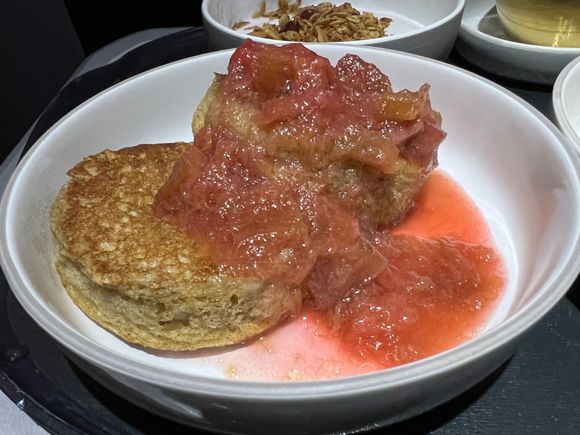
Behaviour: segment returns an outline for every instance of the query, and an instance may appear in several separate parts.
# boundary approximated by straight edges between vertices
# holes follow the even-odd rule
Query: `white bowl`
[[[201,427],[229,432],[262,433],[342,432],[400,420],[415,415],[454,397],[489,374],[512,354],[523,334],[555,305],[572,283],[580,267],[579,237],[580,201],[580,161],[560,132],[535,109],[499,86],[460,69],[417,56],[375,48],[325,44],[311,47],[334,62],[347,53],[355,53],[388,73],[395,88],[417,89],[423,82],[430,82],[433,106],[443,114],[443,124],[448,136],[440,150],[440,167],[453,177],[473,198],[489,224],[495,242],[505,261],[509,278],[505,295],[484,332],[462,345],[441,354],[403,366],[362,375],[310,382],[278,382],[242,381],[228,378],[212,357],[154,353],[130,346],[91,322],[68,298],[53,268],[53,247],[49,227],[49,206],[66,179],[66,171],[84,157],[109,147],[116,148],[137,144],[191,139],[190,117],[216,72],[224,72],[232,51],[216,52],[172,63],[131,78],[104,91],[72,111],[45,133],[26,155],[10,180],[0,206],[0,260],[6,276],[18,300],[37,323],[71,352],[87,371],[113,390],[147,409]]]
[[[580,54],[580,48],[541,46],[515,41],[507,35],[499,19],[495,6],[495,0],[467,0],[460,28],[456,49],[463,57],[475,65],[489,72],[502,76],[524,81],[549,85],[553,84],[561,70],[573,59]]]
[[[465,0],[392,0],[388,2],[375,0],[350,0],[351,4],[360,11],[372,12],[378,17],[391,17],[393,21],[388,29],[390,36],[380,38],[345,42],[338,44],[365,45],[399,50],[437,59],[445,59],[451,50],[457,36]],[[233,30],[233,24],[240,21],[257,22],[250,17],[258,10],[261,0],[204,0],[202,4],[202,15],[210,42],[215,49],[238,47],[248,36],[257,42],[283,44],[288,42],[250,36],[246,32]],[[266,0],[267,11],[277,9],[278,0]],[[303,6],[321,3],[321,1],[304,0]],[[341,1],[335,4],[345,3]]]
[[[559,75],[555,83],[552,96],[552,100],[555,117],[558,125],[564,134],[575,144],[577,152],[580,152],[580,55],[565,67]]]

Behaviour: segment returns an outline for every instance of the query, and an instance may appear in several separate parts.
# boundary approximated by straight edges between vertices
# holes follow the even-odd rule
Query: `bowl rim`
[[[552,103],[556,120],[559,126],[563,132],[575,145],[576,152],[580,152],[580,133],[573,127],[567,111],[564,105],[564,96],[569,82],[574,75],[574,74],[580,78],[580,55],[565,66],[558,76],[555,82],[552,94]]]
[[[213,378],[194,374],[176,373],[170,369],[151,366],[145,362],[134,360],[93,341],[72,327],[34,296],[35,291],[20,274],[9,245],[9,226],[8,213],[10,202],[21,174],[44,140],[77,112],[102,95],[127,83],[166,68],[211,57],[230,56],[235,49],[228,49],[191,57],[160,66],[127,79],[101,92],[68,113],[42,135],[24,157],[11,177],[0,202],[0,262],[13,293],[32,318],[49,334],[61,344],[91,364],[119,375],[170,390],[246,400],[250,399],[286,402],[292,400],[314,400],[333,397],[344,397],[410,384],[443,374],[455,368],[461,367],[503,348],[539,321],[560,299],[569,288],[580,270],[580,227],[574,232],[570,248],[572,255],[543,283],[538,294],[530,300],[511,318],[495,329],[493,334],[485,333],[459,346],[425,359],[401,366],[360,375],[324,380],[291,382],[253,381]],[[443,62],[407,53],[382,48],[365,46],[355,48],[362,57],[369,51],[381,51],[384,55],[396,58],[409,57],[466,75],[515,100],[529,110],[529,115],[551,132],[555,136],[554,147],[561,152],[564,162],[577,177],[572,180],[576,201],[580,203],[580,156],[574,152],[573,146],[549,120],[531,105],[501,86],[470,72]],[[311,48],[316,49],[346,51],[348,47],[325,44],[314,44]]]
[[[397,35],[369,39],[349,41],[328,42],[323,44],[354,45],[375,45],[391,41],[396,41],[431,31],[436,28],[440,27],[449,22],[462,13],[465,6],[465,0],[456,0],[457,4],[453,10],[447,15],[441,19],[422,28]],[[273,44],[288,44],[295,41],[280,41],[261,37],[251,36],[229,28],[218,21],[208,12],[208,4],[220,0],[203,0],[201,5],[202,17],[215,28],[233,37],[239,38],[242,40],[249,38],[257,42]],[[301,42],[307,46],[322,43]]]
[[[535,53],[559,55],[580,55],[580,47],[556,47],[537,45],[514,41],[496,37],[483,32],[466,25],[467,20],[466,19],[469,15],[469,6],[466,5],[463,18],[460,25],[460,32],[463,31],[471,36],[472,38],[481,39],[496,46],[499,46],[520,51],[525,51]],[[477,1],[486,1],[491,4],[495,4],[495,0],[470,0],[474,3]]]

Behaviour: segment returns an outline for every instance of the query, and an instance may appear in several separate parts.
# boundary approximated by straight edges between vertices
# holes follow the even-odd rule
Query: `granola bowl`
[[[303,0],[298,7],[296,1],[262,0],[241,1],[231,0],[204,0],[202,4],[202,15],[211,45],[215,49],[238,47],[248,37],[260,42],[282,44],[293,42],[317,42],[372,46],[398,50],[437,59],[446,59],[455,41],[464,9],[465,0],[395,0],[387,2],[372,0],[354,0],[350,2],[351,8],[342,2],[327,3],[324,7],[320,1]]]

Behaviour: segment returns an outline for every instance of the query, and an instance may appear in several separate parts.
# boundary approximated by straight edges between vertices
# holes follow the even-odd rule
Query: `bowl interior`
[[[388,17],[394,20],[388,28],[388,35],[397,36],[420,30],[448,17],[458,6],[458,0],[393,0],[388,2],[373,0],[353,0],[349,2],[361,12],[365,11],[373,13],[376,17]],[[234,34],[244,37],[248,32],[244,29],[236,31],[231,30],[233,25],[241,21],[246,21],[254,25],[260,25],[266,22],[274,22],[263,18],[252,18],[260,6],[261,0],[244,1],[228,0],[206,0],[208,14],[220,25]],[[266,0],[266,11],[278,10],[278,0]],[[312,0],[304,0],[301,5],[306,6],[320,3],[320,1]],[[360,44],[360,41],[350,41],[350,43]],[[339,4],[343,2],[335,2]]]
[[[560,280],[570,279],[562,274],[577,256],[580,205],[577,167],[557,132],[546,120],[497,86],[457,69],[422,58],[373,48],[320,45],[314,49],[334,62],[348,52],[356,53],[389,75],[395,89],[416,89],[425,82],[430,82],[433,107],[443,114],[443,127],[449,134],[440,151],[440,167],[454,178],[475,201],[489,224],[494,240],[505,261],[509,277],[507,291],[482,336],[495,335],[508,320],[524,316],[531,305],[553,305],[564,290],[555,288]],[[53,267],[54,255],[49,223],[49,207],[62,185],[67,181],[66,171],[86,156],[109,148],[114,149],[144,143],[191,140],[190,121],[193,112],[216,72],[224,72],[231,53],[226,51],[183,60],[142,74],[104,91],[70,113],[43,136],[26,156],[9,184],[0,210],[2,227],[1,250],[3,267],[17,297],[40,324],[66,346],[78,353],[82,343],[82,356],[98,364],[103,355],[114,355],[119,364],[142,363],[156,370],[170,370],[183,376],[224,377],[224,354],[211,355],[187,354],[176,355],[148,352],[127,344],[90,321],[68,298]],[[443,364],[457,360],[460,349],[464,358],[483,351],[477,339],[431,359]],[[538,319],[530,317],[520,323],[520,329]],[[427,360],[414,364],[432,364]]]

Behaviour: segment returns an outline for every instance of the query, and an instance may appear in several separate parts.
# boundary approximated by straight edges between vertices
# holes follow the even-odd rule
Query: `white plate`
[[[565,67],[558,77],[554,86],[552,98],[554,113],[557,123],[562,131],[576,146],[576,150],[580,153],[580,56]]]
[[[19,301],[35,321],[81,361],[86,370],[110,388],[143,407],[193,425],[227,432],[264,433],[342,432],[382,423],[390,423],[415,415],[452,398],[486,376],[510,356],[525,331],[538,321],[565,293],[580,269],[580,161],[560,132],[536,110],[501,87],[462,70],[429,59],[388,50],[340,45],[313,45],[315,50],[335,62],[349,51],[375,64],[390,76],[395,88],[416,89],[425,82],[430,82],[433,106],[443,114],[443,127],[449,134],[440,151],[440,165],[471,195],[489,223],[496,244],[506,260],[509,278],[505,295],[486,331],[461,346],[415,363],[363,375],[311,382],[251,382],[226,378],[220,361],[197,354],[167,354],[148,352],[127,344],[90,321],[68,298],[53,268],[53,244],[49,228],[49,206],[66,180],[66,171],[82,158],[109,147],[116,148],[137,144],[191,139],[190,117],[216,72],[225,72],[232,51],[212,53],[172,63],[139,75],[107,89],[72,111],[43,135],[22,160],[11,179],[0,204],[0,261],[9,283]]]
[[[465,0],[391,0],[387,2],[383,0],[350,0],[351,4],[360,11],[370,12],[379,17],[388,17],[394,19],[387,31],[392,36],[356,41],[350,41],[339,44],[375,46],[403,51],[438,59],[443,59],[447,57],[456,39]],[[210,42],[215,49],[237,47],[248,37],[263,43],[284,44],[288,42],[248,36],[245,30],[232,30],[233,23],[244,21],[262,24],[266,19],[252,19],[252,15],[258,10],[261,0],[204,0],[202,4],[202,15]],[[267,12],[277,9],[278,0],[266,0]],[[321,3],[316,0],[304,0],[301,5],[305,6]]]
[[[457,51],[471,63],[489,72],[509,78],[530,82],[549,85],[553,84],[561,70],[574,58],[580,54],[580,48],[565,48],[534,45],[513,41],[505,32],[495,9],[495,0],[466,0],[464,12],[459,32],[459,38],[456,44]]]

